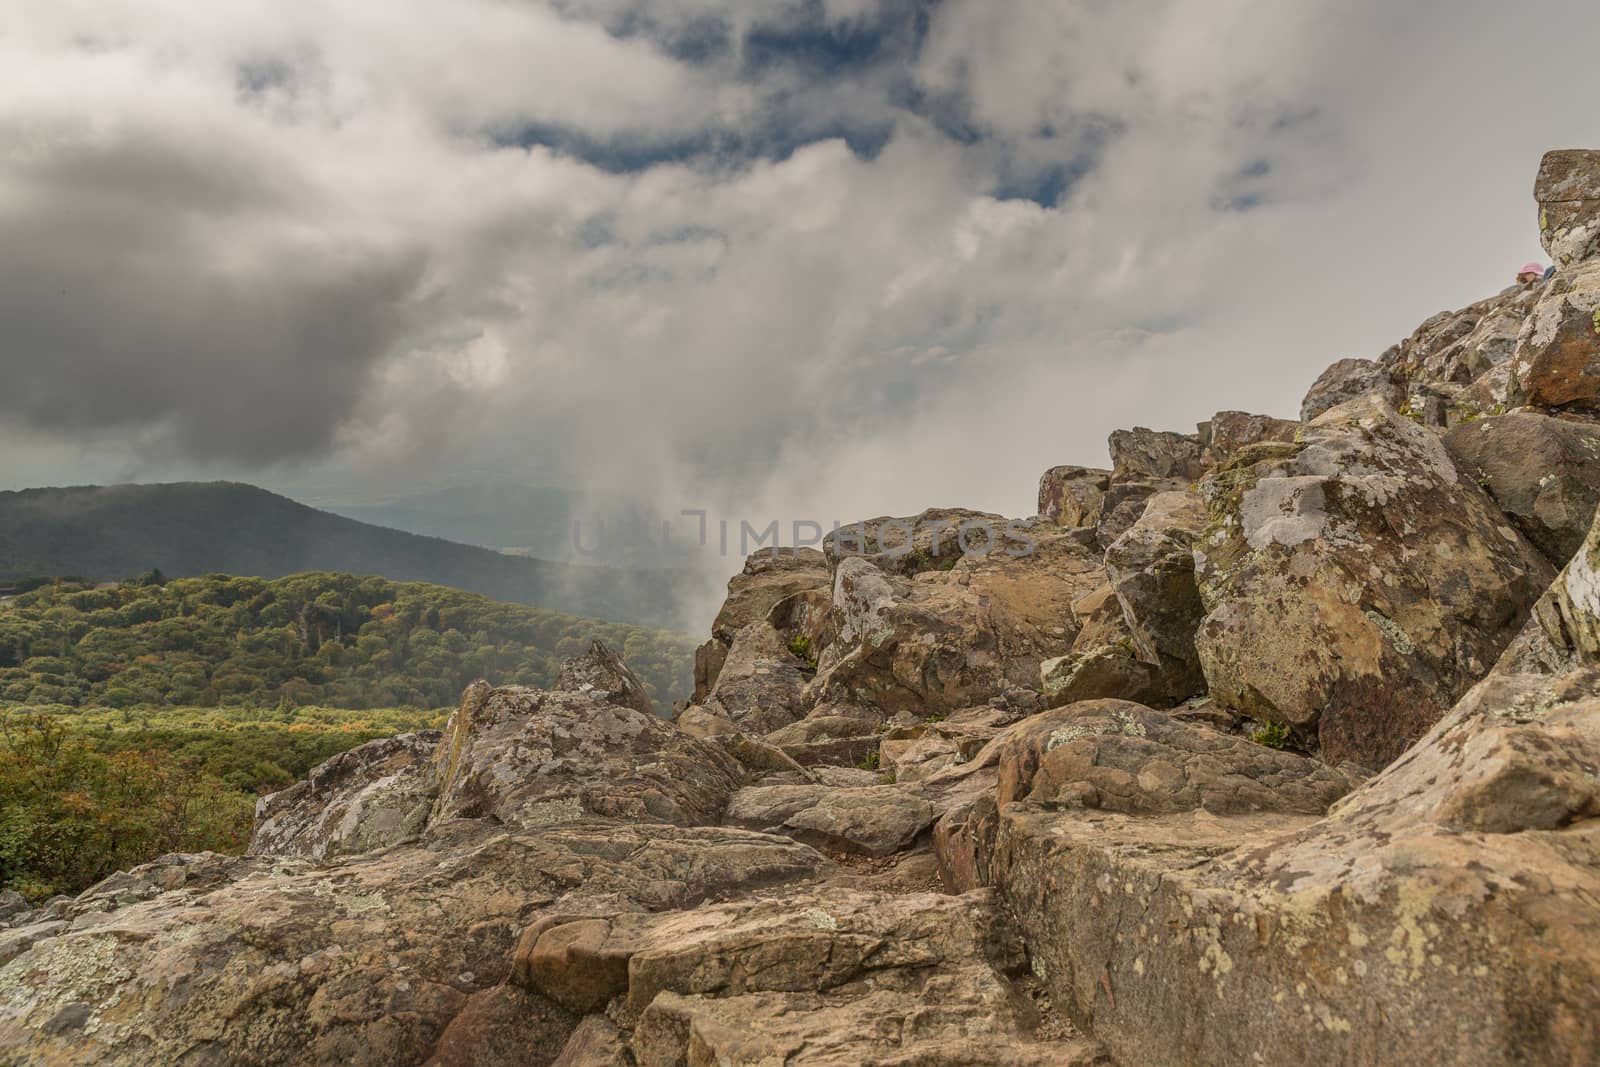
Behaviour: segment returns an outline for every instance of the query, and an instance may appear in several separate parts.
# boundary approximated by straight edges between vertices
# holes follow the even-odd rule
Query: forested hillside
[[[430,582],[555,611],[644,625],[687,628],[691,622],[680,615],[686,577],[678,571],[584,566],[511,556],[485,549],[372,525],[314,509],[256,487],[233,483],[181,483],[177,484],[34,489],[0,493],[0,584],[21,579],[67,575],[118,581],[156,568],[174,578],[219,573],[273,578],[315,570],[378,575],[396,581]]]
[[[439,586],[317,572],[273,580],[220,576],[166,580],[155,576],[103,589],[62,582],[18,595],[0,608],[0,706],[37,705],[114,708],[197,706],[376,708],[385,707],[440,708],[454,705],[464,687],[478,676],[503,684],[545,685],[554,680],[560,661],[597,637],[623,654],[663,711],[691,688],[692,644],[684,636],[509,604]]]

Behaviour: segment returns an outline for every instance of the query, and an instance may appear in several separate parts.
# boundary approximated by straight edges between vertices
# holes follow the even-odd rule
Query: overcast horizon
[[[1334,359],[1376,356],[1432,314],[1498,292],[1522,261],[1540,257],[1531,182],[1544,149],[1600,145],[1590,4],[1169,2],[1000,5],[911,0],[591,0],[350,3],[21,0],[0,16],[0,318],[6,338],[0,406],[0,487],[217,478],[251,482],[307,499],[326,493],[377,497],[492,480],[627,493],[667,516],[692,507],[749,520],[851,519],[953,504],[1026,515],[1040,471],[1057,463],[1104,464],[1107,432],[1133,424],[1188,431],[1221,408],[1295,417],[1304,389]]]

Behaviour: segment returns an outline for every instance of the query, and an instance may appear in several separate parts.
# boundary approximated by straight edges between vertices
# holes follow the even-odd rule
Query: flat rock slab
[[[823,886],[778,897],[712,906],[666,915],[628,914],[530,928],[518,950],[514,980],[540,996],[561,1003],[596,1004],[596,975],[607,976],[603,992],[614,999],[607,1014],[632,1027],[631,1048],[639,1066],[691,1064],[988,1064],[1021,1066],[1096,1063],[1097,1050],[1086,1042],[1042,1040],[1037,1010],[1010,980],[1024,968],[1024,956],[991,892],[956,897],[929,893],[889,894]]]
[[[891,786],[840,788],[822,785],[753,786],[737,791],[730,800],[725,817],[728,824],[788,836],[825,850],[884,857],[910,847],[932,824],[936,815],[932,804],[906,790]]]

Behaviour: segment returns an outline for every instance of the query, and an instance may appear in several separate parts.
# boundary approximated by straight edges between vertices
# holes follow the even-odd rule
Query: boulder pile
[[[1314,383],[1295,421],[1224,411],[1189,434],[1136,429],[1112,434],[1108,468],[1055,466],[1040,479],[1038,515],[1020,521],[956,508],[868,520],[811,550],[766,550],[746,562],[697,657],[693,703],[669,721],[617,656],[599,644],[566,665],[551,691],[472,685],[444,730],[372,742],[330,760],[293,788],[263,799],[246,856],[169,855],[43,909],[0,909],[0,1062],[19,1065],[302,1064],[564,1067],[999,1067],[1600,1063],[1600,152],[1555,152],[1542,164],[1536,194],[1556,275],[1433,319],[1378,359],[1341,359]]]

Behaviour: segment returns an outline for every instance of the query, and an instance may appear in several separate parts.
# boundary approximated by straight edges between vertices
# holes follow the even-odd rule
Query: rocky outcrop
[[[1285,725],[1328,760],[1381,768],[1414,743],[1497,658],[1550,578],[1550,569],[1473,481],[1460,475],[1439,438],[1371,396],[1333,408],[1304,427],[1299,444],[1276,446],[1277,454],[1211,476],[1202,485],[1212,521],[1197,548],[1199,588],[1208,612],[1195,640],[1212,697],[1261,721]]]
[[[1050,469],[1041,476],[1038,493],[1037,513],[1039,517],[1063,526],[1076,527],[1094,526],[1098,521],[1106,491],[1109,487],[1111,471],[1073,466],[1059,466]]]
[[[442,735],[437,731],[407,734],[369,742],[334,757],[314,769],[307,779],[257,802],[256,829],[248,850],[250,855],[295,856],[321,860],[370,851],[417,837],[426,825],[435,795],[430,763]]]
[[[1542,160],[1536,180],[1534,194],[1540,210],[1539,221],[1541,244],[1557,264],[1564,266],[1600,256],[1600,150],[1558,150],[1547,153]]]
[[[384,1065],[422,1062],[455,1018],[509,977],[512,948],[530,917],[575,893],[641,908],[681,907],[718,893],[816,874],[822,857],[796,843],[732,829],[596,823],[514,834],[482,822],[456,822],[440,828],[423,844],[389,849],[332,865],[260,857],[228,861],[223,883],[171,888],[141,900],[106,899],[92,892],[77,900],[52,935],[38,939],[0,970],[0,1057],[17,1064],[143,1064],[187,1062]],[[559,1030],[576,1024],[546,1000],[524,1005],[523,1020],[537,1012]],[[30,936],[27,930],[0,931],[0,959],[6,942]]]
[[[1356,398],[1372,394],[1397,408],[1405,401],[1404,387],[1394,381],[1389,367],[1379,362],[1367,359],[1343,359],[1331,365],[1313,384],[1302,401],[1300,416],[1302,422],[1309,422],[1324,412]]]
[[[1225,1063],[1386,1064],[1403,1055],[1459,1064],[1588,1063],[1600,1032],[1600,914],[1594,788],[1600,706],[1593,676],[1560,679],[1496,678],[1480,686],[1404,760],[1348,797],[1322,822],[1299,816],[1181,814],[1142,818],[1105,812],[1068,816],[1025,803],[1002,809],[992,876],[1010,901],[1057,1004],[1105,1043],[1118,1063],[1188,1065]]]
[[[470,688],[448,724],[434,760],[437,788],[432,820],[492,818],[505,825],[524,827],[548,826],[592,817],[655,820],[686,826],[714,823],[744,771],[741,765],[721,747],[689,737],[664,720],[625,705],[609,703],[593,693],[548,692],[517,687],[494,689],[481,682]]]
[[[1564,565],[1577,550],[1600,503],[1600,426],[1562,419],[1524,410],[1459,424],[1442,438],[1459,470],[1479,483],[1522,533],[1556,566]]]
[[[847,1063],[1087,1066],[1099,1057],[1086,1042],[1039,1042],[1039,1013],[1010,980],[1023,971],[1026,958],[991,896],[891,895],[838,890],[806,893],[666,915],[622,915],[530,930],[518,952],[518,981],[545,997],[586,1007],[614,998],[625,1018],[636,1019],[630,1049],[640,1067],[689,1063],[842,1065]]]
[[[1077,630],[1070,605],[1105,581],[1098,556],[1074,532],[1038,523],[1025,528],[1032,549],[1016,554],[1002,548],[981,557],[961,556],[949,570],[908,578],[858,557],[841,560],[836,570],[833,604],[836,638],[823,657],[813,690],[820,700],[877,707],[890,714],[906,709],[920,715],[966,708],[1004,694],[1009,688],[1037,686],[1039,663],[1069,650]]]
[[[828,589],[832,584],[828,563],[819,551],[807,548],[762,550],[749,557],[740,573],[729,580],[726,598],[713,623],[711,639],[696,650],[694,704],[703,704],[716,681],[737,633],[753,623],[764,622],[779,603],[791,597],[812,591]]]
[[[561,664],[554,689],[592,695],[604,702],[634,709],[646,715],[656,714],[645,687],[618,655],[596,639],[584,655],[568,659]]]
[[[1564,272],[1550,282],[1518,337],[1512,369],[1520,395],[1529,405],[1600,415],[1600,262],[1591,262]]]

